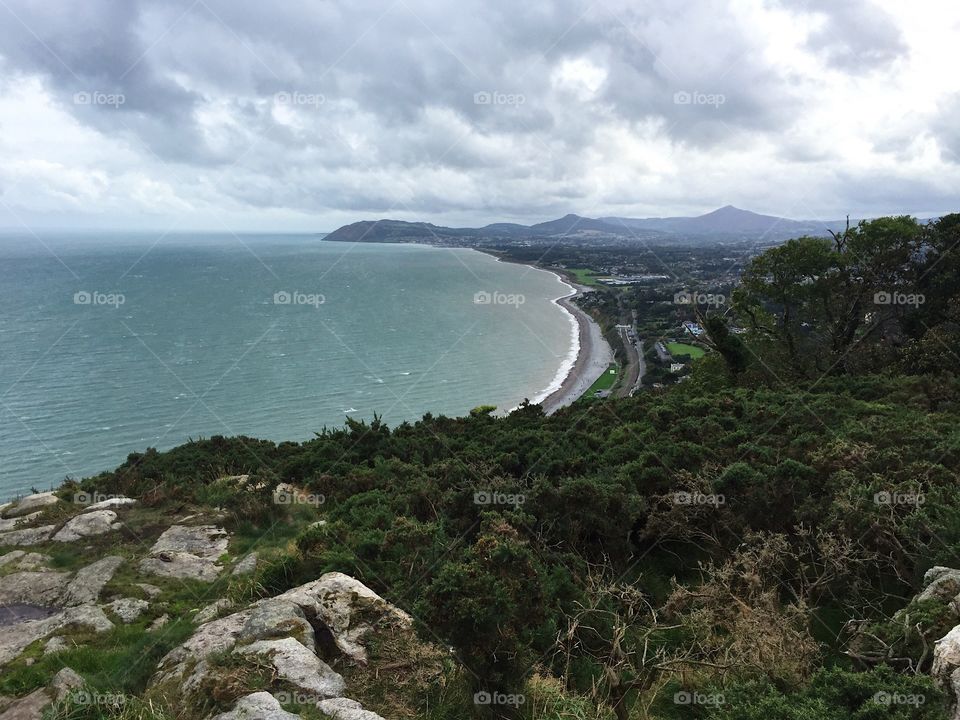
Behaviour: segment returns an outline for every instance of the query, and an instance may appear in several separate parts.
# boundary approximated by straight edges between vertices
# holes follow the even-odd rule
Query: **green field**
[[[580,284],[590,286],[594,286],[599,284],[597,281],[598,274],[592,270],[584,268],[568,268],[567,272],[574,276],[574,281]]]
[[[619,378],[619,369],[618,365],[614,363],[609,365],[608,369],[588,388],[583,397],[588,398],[592,398],[595,392],[601,390],[610,390]]]
[[[674,356],[681,355],[688,355],[693,359],[697,359],[705,355],[705,351],[699,347],[683,343],[667,343],[666,346],[669,352]]]

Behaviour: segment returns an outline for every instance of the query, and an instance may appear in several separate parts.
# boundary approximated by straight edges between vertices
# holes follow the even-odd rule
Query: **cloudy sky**
[[[324,2],[320,0],[0,0],[0,226],[241,230],[330,230],[353,220],[388,217],[467,225],[502,220],[534,222],[565,214],[643,216],[700,213],[727,204],[789,217],[819,219],[901,212],[928,215],[960,208],[960,4],[952,0],[552,0],[373,0]]]

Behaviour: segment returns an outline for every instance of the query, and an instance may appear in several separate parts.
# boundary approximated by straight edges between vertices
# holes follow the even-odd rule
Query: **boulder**
[[[120,620],[126,624],[133,622],[144,612],[149,608],[149,603],[145,600],[134,598],[120,598],[104,606],[114,613]]]
[[[158,630],[166,625],[169,621],[169,615],[165,613],[153,621],[148,628],[149,631],[154,631]]]
[[[21,525],[28,525],[39,517],[43,513],[40,511],[22,516],[6,519],[0,518],[0,532],[12,530]]]
[[[59,602],[65,606],[73,606],[87,604],[96,602],[102,589],[124,561],[120,556],[107,556],[78,571],[66,588]]]
[[[174,525],[167,529],[158,539],[150,551],[150,556],[141,561],[140,568],[142,572],[167,577],[188,578],[211,582],[217,578],[222,568],[216,561],[227,551],[228,535],[224,529],[214,526],[192,526]]]
[[[245,696],[239,700],[231,711],[216,715],[212,720],[299,720],[300,716],[284,711],[277,699],[267,692],[258,692]]]
[[[70,573],[49,571],[35,572],[29,571],[11,573],[0,577],[0,605],[7,605],[23,603],[45,606],[53,606],[57,604],[68,584]]]
[[[53,636],[44,645],[44,655],[54,654],[62,651],[68,648],[70,645],[64,637],[60,636]]]
[[[106,499],[92,504],[84,508],[82,512],[96,511],[105,509],[129,507],[137,503],[135,499],[124,497],[115,497]]]
[[[9,531],[0,533],[0,546],[27,546],[39,544],[47,541],[55,529],[56,525],[46,525],[33,528],[27,528]]]
[[[47,688],[41,688],[18,700],[4,710],[0,715],[0,720],[41,720],[44,711],[52,702],[62,700],[71,692],[83,686],[85,681],[71,669],[65,667],[56,674]]]
[[[327,700],[323,700],[317,703],[317,708],[326,715],[335,720],[384,720],[383,717],[377,714],[363,709],[362,705],[357,701],[347,698],[339,697]]]
[[[315,694],[319,697],[334,697],[342,694],[346,685],[342,676],[317,657],[315,653],[293,638],[287,637],[282,639],[257,641],[235,649],[236,654],[263,656],[275,669],[278,677],[302,691]]]
[[[53,491],[38,493],[26,496],[15,503],[10,507],[5,508],[2,513],[2,518],[15,518],[30,514],[56,504],[60,501]]]
[[[162,589],[154,585],[146,583],[137,583],[136,586],[142,590],[147,597],[154,599],[162,593]]]
[[[960,706],[957,701],[960,696],[960,625],[953,628],[949,633],[935,643],[931,670],[931,674],[936,684],[952,698],[950,720],[960,720]]]
[[[238,561],[234,567],[232,573],[235,576],[251,573],[255,571],[257,563],[257,553],[253,552],[248,554]]]
[[[50,560],[49,556],[40,553],[32,552],[27,552],[20,550],[14,550],[0,557],[0,567],[9,566],[18,570],[31,571],[46,569]]]
[[[953,600],[960,594],[960,570],[940,566],[936,566],[925,572],[923,583],[923,590],[916,596],[915,601],[937,599],[946,602]]]
[[[5,627],[0,636],[0,666],[5,665],[20,655],[27,646],[65,627],[72,626],[84,626],[95,632],[104,632],[112,628],[113,624],[98,607],[86,605],[66,609],[44,619],[22,622]]]
[[[221,610],[226,609],[232,606],[232,601],[226,598],[221,598],[206,606],[197,612],[193,620],[199,624],[205,623],[210,621],[217,617]]]
[[[366,664],[367,654],[363,642],[375,625],[379,627],[387,626],[407,630],[411,629],[413,624],[409,615],[389,603],[358,580],[339,572],[331,572],[314,581],[290,590],[272,599],[291,601],[302,608],[308,619],[320,621],[328,629],[340,651],[356,663]]]
[[[56,542],[72,542],[82,538],[100,535],[110,531],[119,529],[122,525],[116,521],[117,513],[111,510],[97,510],[89,512],[85,512],[70,519],[51,539]]]

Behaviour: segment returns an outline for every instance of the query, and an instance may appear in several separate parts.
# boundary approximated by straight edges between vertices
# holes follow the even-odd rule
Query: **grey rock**
[[[84,508],[82,512],[96,511],[105,509],[129,507],[137,503],[135,499],[124,497],[115,497],[106,499],[92,504]]]
[[[51,539],[56,542],[72,542],[82,538],[100,535],[120,528],[121,524],[116,522],[117,514],[111,510],[96,510],[82,513],[69,520]]]
[[[36,512],[19,517],[17,517],[6,519],[0,519],[0,532],[4,532],[15,529],[20,526],[28,525],[42,515],[41,511]]]
[[[150,551],[150,556],[141,561],[140,568],[143,572],[166,577],[189,578],[210,582],[218,577],[223,568],[216,561],[226,552],[228,544],[228,535],[224,529],[213,526],[192,526],[174,525],[167,529],[158,539]]]
[[[246,696],[237,701],[233,709],[215,716],[212,720],[299,720],[300,716],[284,711],[277,699],[267,692],[258,692]]]
[[[62,651],[68,648],[70,645],[63,636],[53,636],[44,644],[44,655],[54,654]]]
[[[383,717],[377,714],[363,709],[362,705],[357,701],[347,698],[340,697],[327,700],[323,700],[317,703],[317,708],[326,715],[330,716],[334,720],[384,720]]]
[[[0,578],[0,605],[23,603],[45,606],[53,606],[57,604],[68,584],[70,573],[64,572],[45,571],[41,572],[23,571],[8,574]]]
[[[56,525],[46,525],[33,528],[27,528],[0,533],[0,546],[27,546],[39,544],[47,541],[55,529]]]
[[[49,687],[53,694],[55,700],[60,701],[71,692],[84,686],[85,682],[81,676],[68,667],[64,667],[54,676]]]
[[[197,612],[193,620],[199,624],[208,622],[217,617],[221,610],[232,607],[232,601],[226,598],[221,598],[206,606]]]
[[[938,599],[942,601],[948,601],[960,595],[960,570],[937,566],[927,571],[924,576],[924,587],[920,594],[915,597],[916,601],[920,601],[932,599]]]
[[[339,572],[324,574],[317,580],[287,591],[273,599],[292,601],[303,609],[307,616],[319,619],[330,631],[339,649],[356,663],[366,664],[367,654],[362,640],[372,631],[373,624],[383,624],[406,629],[412,628],[412,620],[409,615],[390,604],[358,580]]]
[[[149,631],[155,631],[165,626],[169,621],[169,614],[163,614],[157,618],[152,622],[148,628]]]
[[[255,571],[257,563],[257,553],[251,552],[238,561],[234,567],[232,573],[235,576],[251,573]]]
[[[17,502],[3,510],[2,517],[7,518],[21,517],[35,512],[60,502],[60,501],[52,491],[25,496]]]
[[[345,687],[344,679],[324,662],[317,657],[313,651],[305,647],[295,639],[287,637],[273,640],[262,640],[237,648],[234,652],[243,655],[254,655],[263,656],[273,665],[278,677],[306,692],[314,693],[319,697],[334,697],[340,695]]]
[[[0,567],[7,565],[19,570],[29,571],[46,570],[51,557],[40,553],[17,550],[0,557]]]
[[[133,622],[144,612],[149,608],[149,603],[145,600],[134,598],[120,598],[104,606],[115,614],[126,624]]]
[[[154,585],[146,583],[137,583],[136,587],[140,588],[149,598],[154,599],[162,593],[162,589]]]
[[[15,701],[0,713],[0,720],[42,720],[44,710],[52,703],[52,699],[45,688],[40,688],[26,696]]]
[[[1,568],[11,563],[19,561],[26,556],[26,552],[22,550],[13,550],[0,556],[0,568]]]
[[[110,630],[114,626],[102,611],[94,606],[87,605],[66,609],[48,618],[18,623],[4,628],[4,632],[0,634],[0,666],[4,665],[19,656],[28,645],[66,627],[75,626],[86,627],[97,633]]]
[[[60,602],[66,606],[82,605],[96,602],[102,589],[112,578],[117,569],[123,564],[124,558],[117,556],[107,556],[79,570],[67,586]]]
[[[314,647],[314,632],[302,609],[295,603],[277,598],[269,598],[254,604],[248,609],[246,620],[239,637],[240,641],[262,640],[282,637],[293,636],[304,646],[311,649]]]
[[[188,689],[198,684],[203,678],[206,671],[206,659],[210,654],[228,652],[235,646],[248,617],[250,610],[244,610],[204,624],[198,627],[193,635],[162,658],[151,681],[151,686],[172,681],[182,683],[184,688]]]
[[[960,704],[958,700],[960,696],[960,625],[953,628],[949,633],[935,643],[933,654],[933,663],[931,669],[931,675],[937,685],[951,697],[951,705],[950,716],[951,720],[960,720]]]

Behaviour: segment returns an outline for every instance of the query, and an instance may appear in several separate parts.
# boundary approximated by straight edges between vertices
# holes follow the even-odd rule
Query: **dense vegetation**
[[[960,257],[960,216],[950,216],[928,227],[904,217],[871,221],[830,239],[801,238],[761,254],[748,267],[731,312],[702,316],[714,352],[697,362],[689,380],[668,390],[569,408],[549,418],[534,404],[499,419],[486,407],[458,419],[431,416],[390,429],[377,420],[322,432],[304,444],[217,437],[132,456],[117,470],[83,482],[91,489],[136,495],[148,505],[215,503],[230,509],[236,526],[266,532],[285,515],[270,499],[277,482],[290,482],[324,498],[318,512],[328,523],[306,529],[258,574],[262,592],[272,594],[336,569],[355,576],[416,617],[422,637],[453,647],[460,661],[457,681],[492,697],[545,698],[544,686],[557,689],[550,703],[473,704],[451,709],[449,717],[734,718],[933,718],[943,716],[943,698],[926,677],[930,660],[926,641],[942,631],[946,609],[936,603],[912,609],[915,624],[907,629],[892,616],[910,603],[925,570],[934,565],[960,566],[960,381]],[[227,491],[215,479],[244,473],[259,490]],[[752,331],[742,336],[727,331],[732,320]],[[880,703],[878,697],[923,700]]]

